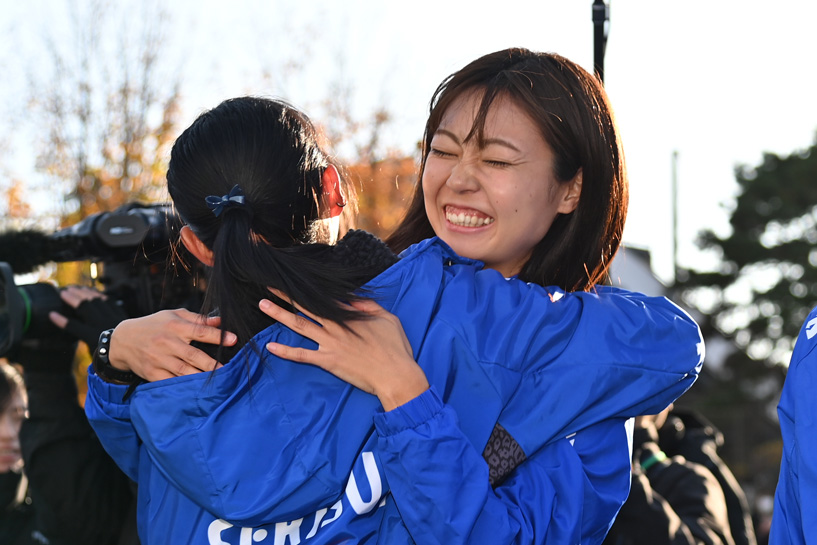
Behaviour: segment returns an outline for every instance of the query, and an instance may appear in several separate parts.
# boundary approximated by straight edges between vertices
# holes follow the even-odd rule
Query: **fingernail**
[[[225,342],[231,344],[236,342],[237,340],[237,336],[233,333],[227,332],[225,335]]]
[[[271,304],[270,300],[265,299],[263,299],[259,301],[259,308],[263,310],[265,310],[269,308]]]
[[[275,343],[267,343],[266,347],[269,352],[274,353],[275,353],[276,349],[276,347]]]

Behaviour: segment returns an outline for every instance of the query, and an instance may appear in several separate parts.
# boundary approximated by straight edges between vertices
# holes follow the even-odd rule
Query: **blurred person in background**
[[[633,467],[631,491],[604,542],[605,545],[733,545],[726,502],[721,486],[713,474],[703,465],[687,460],[682,455],[668,456],[659,445],[659,431],[665,423],[671,406],[658,414],[637,417],[633,439]]]
[[[102,447],[90,425],[80,404],[74,371],[78,340],[86,342],[91,350],[95,349],[100,332],[126,318],[124,311],[98,291],[89,287],[71,286],[60,290],[60,296],[72,311],[68,316],[53,311],[48,317],[58,327],[53,334],[34,339],[24,338],[10,357],[22,367],[28,403],[28,417],[19,428],[19,443],[26,476],[35,501],[40,539],[48,538],[50,543],[69,543],[103,545],[135,545],[139,544],[135,524],[135,485],[116,465]]]
[[[23,463],[19,437],[22,424],[26,417],[27,398],[24,384],[20,373],[6,361],[0,360],[0,544],[9,545],[46,544],[50,542],[39,531],[28,487],[28,483],[23,471]]]
[[[669,456],[683,456],[686,460],[703,465],[713,474],[720,484],[726,502],[730,528],[735,545],[756,545],[757,541],[752,520],[751,512],[745,493],[732,472],[717,451],[724,443],[723,433],[704,416],[696,411],[674,407],[670,412],[664,424],[658,428],[659,446]]]

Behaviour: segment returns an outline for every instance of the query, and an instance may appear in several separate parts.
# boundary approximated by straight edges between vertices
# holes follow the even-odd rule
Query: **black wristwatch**
[[[92,363],[95,371],[98,376],[107,382],[130,384],[138,379],[137,374],[127,371],[119,370],[111,365],[109,359],[110,341],[114,328],[103,331],[100,335],[97,348],[92,359]]]

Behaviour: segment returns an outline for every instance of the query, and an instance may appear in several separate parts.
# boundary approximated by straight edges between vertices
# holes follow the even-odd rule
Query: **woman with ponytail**
[[[333,244],[348,195],[336,170],[321,151],[307,118],[278,101],[246,98],[230,100],[201,116],[175,142],[168,174],[169,191],[184,222],[182,241],[198,259],[211,266],[206,313],[219,312],[219,331],[198,324],[177,340],[185,348],[157,347],[156,352],[179,355],[147,372],[140,355],[152,353],[151,340],[175,337],[155,334],[157,322],[175,328],[189,317],[170,313],[121,323],[95,356],[90,373],[86,413],[109,452],[139,485],[142,543],[453,543],[600,542],[628,491],[630,457],[625,419],[661,410],[694,383],[702,358],[701,334],[693,320],[671,302],[603,286],[575,293],[518,279],[503,265],[530,251],[530,233],[471,259],[459,256],[437,236],[418,242],[397,256],[372,235],[352,230]],[[520,150],[528,140],[546,166],[554,147],[507,87],[478,109],[479,79],[471,79],[443,107],[443,114],[481,112],[482,127],[462,134],[462,121],[439,116],[430,134],[442,135],[464,146],[493,144],[496,120],[510,117],[529,132],[503,140]],[[586,232],[563,218],[577,208],[586,158],[579,154],[551,180],[549,167],[539,171],[527,197],[545,206],[529,230],[546,234],[551,223],[572,237]],[[582,82],[573,92],[593,97],[599,127],[611,120],[602,90],[563,58],[513,49],[474,61],[484,74],[507,70],[506,55],[539,66],[533,73],[519,72],[531,83],[544,76]],[[594,280],[615,252],[626,205],[626,184],[620,164],[601,198],[615,203],[601,220],[612,228],[598,231],[601,268],[590,267]],[[325,348],[294,331],[314,336],[319,323],[322,333],[346,332],[354,358],[368,349],[386,365],[361,367],[368,383],[359,382],[342,353],[327,359]],[[304,313],[294,317],[265,306],[294,332],[254,309],[269,287]],[[486,161],[469,161],[456,187],[478,195]],[[321,354],[322,366],[292,363],[265,350],[269,346]],[[620,162],[614,124],[600,135],[607,158]],[[511,163],[492,158],[487,166],[496,181],[517,175]],[[218,343],[215,360],[186,345],[190,340]],[[134,370],[146,381],[125,397]],[[431,143],[435,158],[448,158],[452,152]],[[503,211],[480,225],[505,224]],[[567,110],[584,110],[587,104],[568,102]],[[200,364],[212,373],[194,373]]]
[[[255,306],[249,309],[247,303],[269,296],[267,285],[279,286],[316,314],[336,320],[347,319],[352,313],[337,301],[356,298],[352,293],[372,276],[370,269],[353,264],[338,263],[335,259],[339,223],[351,191],[341,179],[338,169],[318,145],[318,136],[313,126],[303,113],[283,102],[251,97],[227,100],[217,108],[204,114],[180,136],[172,151],[167,177],[168,189],[176,210],[185,225],[181,233],[181,241],[198,259],[211,268],[205,302],[207,311],[217,309],[223,323],[229,324],[241,346],[272,321]]]

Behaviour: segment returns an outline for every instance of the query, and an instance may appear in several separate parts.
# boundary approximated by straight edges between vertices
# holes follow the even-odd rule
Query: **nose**
[[[457,192],[465,192],[476,191],[479,187],[479,181],[477,167],[473,161],[465,160],[460,160],[452,169],[446,183],[448,187]]]
[[[0,413],[0,438],[5,439],[12,439],[16,437],[18,431],[13,420],[8,413],[8,411]]]

